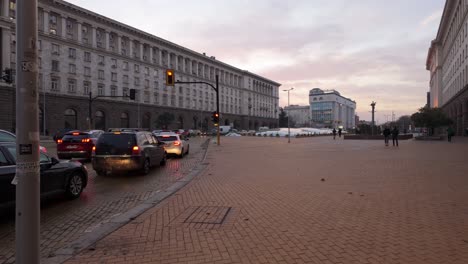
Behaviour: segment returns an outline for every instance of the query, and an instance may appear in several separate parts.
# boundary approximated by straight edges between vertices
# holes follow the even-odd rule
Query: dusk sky
[[[317,87],[324,89],[336,89],[344,96],[355,100],[357,104],[357,113],[363,120],[370,120],[370,102],[376,101],[377,119],[381,124],[394,110],[396,118],[405,114],[412,114],[425,104],[429,83],[429,73],[425,68],[426,57],[430,42],[436,36],[445,0],[361,0],[357,1],[341,0],[298,0],[294,1],[264,0],[249,1],[205,0],[191,1],[127,0],[72,0],[70,2],[188,48],[207,55],[237,67],[266,77],[282,84],[280,88],[280,106],[287,106],[287,93],[281,90],[295,87],[290,96],[291,104],[308,105],[308,90]]]

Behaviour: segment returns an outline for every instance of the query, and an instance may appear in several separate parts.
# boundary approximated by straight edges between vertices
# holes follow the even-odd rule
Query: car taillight
[[[180,146],[181,144],[181,142],[179,141],[175,141],[173,144],[176,146]]]
[[[97,146],[93,146],[92,149],[92,156],[94,156],[95,155],[96,147]]]
[[[92,141],[88,138],[86,139],[82,139],[81,142],[84,143],[88,143]]]
[[[42,153],[47,153],[47,149],[45,147],[41,146],[39,147],[40,149],[40,151],[44,152]]]
[[[134,146],[132,149],[132,154],[135,155],[140,155],[140,148],[138,146]]]
[[[63,143],[63,140],[62,139],[58,139],[57,142],[58,144]]]

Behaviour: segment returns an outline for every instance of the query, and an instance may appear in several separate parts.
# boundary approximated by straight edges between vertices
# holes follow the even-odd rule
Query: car
[[[93,148],[92,155],[92,166],[98,175],[104,175],[111,174],[115,172],[126,172],[138,170],[145,175],[149,173],[151,167],[158,165],[163,166],[166,164],[167,154],[164,148],[164,143],[158,141],[156,137],[150,132],[144,131],[135,131],[123,132],[117,131],[115,132],[106,132],[101,135]]]
[[[79,130],[68,128],[63,129],[59,130],[54,134],[53,139],[56,143],[59,139],[62,139],[64,135],[70,132],[75,132]]]
[[[0,128],[0,142],[16,142],[16,135],[13,133],[9,132],[5,130],[1,130]],[[39,146],[40,151],[46,153],[47,153],[47,149],[43,146]]]
[[[40,152],[40,189],[41,197],[49,196],[53,194],[64,193],[70,199],[78,198],[86,187],[88,182],[88,173],[86,167],[79,162],[69,161],[60,161],[44,152]],[[0,142],[0,207],[6,207],[14,205],[16,199],[15,195],[16,191],[16,186],[12,184],[14,178],[16,173],[16,143],[10,142]]]
[[[189,146],[188,138],[184,137],[184,136],[173,133],[171,134],[159,134],[157,137],[158,140],[165,143],[164,147],[166,152],[169,154],[173,154],[176,155],[181,158],[185,155],[189,154],[190,144]]]
[[[90,131],[70,132],[64,135],[62,139],[57,140],[57,155],[59,159],[68,159],[77,158],[81,159],[90,160],[92,153],[92,147],[95,146],[96,142],[99,137],[105,131],[99,130],[92,130]]]

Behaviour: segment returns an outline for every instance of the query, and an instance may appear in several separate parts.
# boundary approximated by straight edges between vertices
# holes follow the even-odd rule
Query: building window
[[[103,70],[99,70],[98,73],[98,77],[100,80],[104,80],[104,71]]]
[[[147,79],[145,79],[145,88],[149,88],[149,80]]]
[[[159,104],[159,93],[154,93],[154,104]]]
[[[98,84],[98,95],[100,96],[104,96],[104,84]]]
[[[52,61],[52,71],[57,72],[59,72],[59,61],[53,60]]]
[[[134,82],[134,84],[138,86],[139,84],[140,86],[140,79],[137,77],[135,77]]]
[[[124,84],[128,84],[129,80],[129,79],[128,75],[123,75],[123,82]]]
[[[111,96],[116,96],[117,94],[117,87],[115,86],[111,86]]]
[[[84,81],[83,84],[83,91],[85,95],[88,95],[90,91],[90,82]]]
[[[98,64],[100,65],[104,65],[105,63],[105,57],[101,55],[99,55],[98,58]]]
[[[60,79],[57,77],[51,77],[51,85],[50,90],[56,92],[60,91]]]
[[[38,57],[38,67],[41,68],[42,68],[42,58],[40,57]]]
[[[52,44],[52,54],[55,55],[59,55],[60,53],[60,48],[58,44]]]
[[[147,67],[145,67],[144,73],[145,75],[149,75],[149,68]]]
[[[139,65],[138,64],[134,64],[134,69],[135,73],[139,73],[140,69],[139,71]]]
[[[89,52],[84,52],[84,61],[87,62],[91,62],[91,53]]]
[[[128,70],[129,69],[129,65],[127,61],[124,61],[123,64],[123,68],[124,70]]]
[[[42,90],[43,88],[43,75],[41,74],[39,74],[38,79],[38,84],[39,90]]]
[[[84,67],[84,76],[89,76],[87,77],[91,76],[90,69],[89,67]]]
[[[128,100],[129,98],[128,99],[129,93],[129,88],[125,87],[122,89],[122,96],[124,96],[124,100]]]
[[[117,59],[112,58],[111,61],[112,68],[117,68]]]
[[[157,81],[154,82],[155,88],[155,90],[158,90],[159,88],[159,82]]]
[[[71,93],[76,93],[76,80],[72,79],[69,79],[68,82],[68,92]]]
[[[117,73],[113,72],[111,74],[111,81],[117,81]]]
[[[38,40],[37,44],[38,50],[42,50],[42,41],[40,40]]]
[[[69,73],[72,74],[76,74],[76,65],[74,64],[69,64]]]
[[[76,49],[72,48],[69,48],[69,58],[75,59],[76,57]]]
[[[158,71],[156,68],[154,71],[154,75],[157,79],[158,77]]]
[[[149,91],[145,91],[144,94],[144,101],[145,103],[149,103],[150,101],[150,95]]]

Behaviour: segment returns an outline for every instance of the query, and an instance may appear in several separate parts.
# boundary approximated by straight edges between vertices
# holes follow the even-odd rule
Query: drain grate
[[[211,206],[200,206],[195,209],[184,221],[184,223],[210,224],[222,224],[225,220],[233,207]]]

